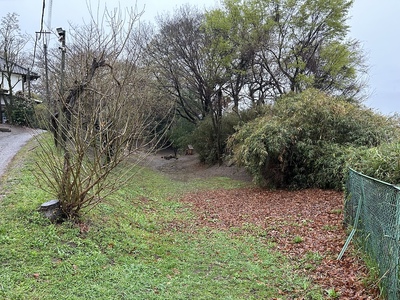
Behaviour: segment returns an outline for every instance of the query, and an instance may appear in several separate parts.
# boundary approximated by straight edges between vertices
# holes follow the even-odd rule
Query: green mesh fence
[[[357,241],[361,243],[367,253],[378,264],[381,281],[381,289],[388,299],[400,299],[399,282],[399,264],[400,220],[400,189],[393,185],[369,177],[350,169],[347,185],[346,199],[344,213],[344,221],[346,226],[353,229],[349,241],[354,233]]]

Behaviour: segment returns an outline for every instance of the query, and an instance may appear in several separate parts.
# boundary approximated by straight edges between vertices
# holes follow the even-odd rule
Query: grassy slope
[[[178,202],[181,193],[200,189],[241,187],[241,183],[224,178],[214,178],[183,183],[171,181],[167,178],[148,170],[142,170],[129,185],[83,216],[82,224],[65,223],[57,225],[51,224],[38,213],[37,208],[51,197],[37,187],[36,179],[31,175],[35,168],[28,150],[33,148],[33,142],[26,146],[14,162],[15,166],[3,179],[2,194],[7,194],[0,201],[0,299],[261,299],[288,298],[323,299],[322,291],[300,275],[297,265],[273,250],[263,235],[241,234],[230,232],[220,232],[196,226],[194,217],[189,208]]]

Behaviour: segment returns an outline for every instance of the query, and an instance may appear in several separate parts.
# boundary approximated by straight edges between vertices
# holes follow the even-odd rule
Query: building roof
[[[29,69],[21,66],[17,64],[12,64],[12,73],[21,75],[25,78],[29,75],[30,75],[30,79],[37,79],[41,76],[34,72],[30,71]],[[6,60],[2,57],[0,55],[0,72],[4,72],[6,69],[6,64],[7,64]]]

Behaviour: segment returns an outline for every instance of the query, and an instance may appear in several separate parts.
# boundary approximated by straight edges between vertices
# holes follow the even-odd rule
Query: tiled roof
[[[21,66],[17,64],[13,64],[12,69],[13,73],[15,74],[19,74],[25,76],[27,76],[29,72],[30,73],[31,79],[36,79],[40,77],[36,72],[29,71],[28,69]],[[0,72],[5,71],[6,61],[3,57],[0,56]]]

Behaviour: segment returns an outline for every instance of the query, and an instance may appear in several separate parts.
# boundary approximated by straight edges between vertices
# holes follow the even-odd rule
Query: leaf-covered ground
[[[343,208],[344,194],[336,191],[313,189],[299,191],[269,190],[254,188],[242,188],[233,190],[215,190],[186,195],[182,201],[189,203],[197,215],[197,225],[210,227],[215,229],[228,230],[235,228],[243,228],[264,236],[275,243],[277,250],[287,255],[295,263],[300,265],[300,271],[305,273],[327,291],[334,291],[333,295],[327,299],[379,299],[379,292],[377,286],[372,280],[366,285],[366,278],[369,278],[368,271],[363,261],[357,256],[352,242],[341,260],[336,260],[347,238],[347,234],[343,226]],[[206,178],[210,176],[220,176],[242,181],[251,181],[250,177],[242,170],[235,167],[219,166],[208,167],[200,164],[196,155],[190,156],[181,156],[177,159],[166,160],[162,158],[172,153],[165,151],[154,157],[148,162],[150,167],[165,174],[174,180],[185,181],[195,178]]]
[[[274,241],[276,248],[301,266],[302,262],[306,262],[308,257],[318,257],[320,261],[315,268],[306,264],[298,271],[305,272],[314,281],[328,291],[334,291],[338,294],[340,299],[378,299],[376,286],[366,286],[363,282],[367,276],[367,271],[361,259],[347,251],[341,260],[336,260],[346,240],[346,233],[342,227],[343,213],[343,193],[314,189],[300,191],[264,190],[253,188],[243,188],[245,189],[209,191],[186,195],[183,201],[190,203],[198,217],[197,225],[226,230],[233,228],[258,228],[258,234],[263,234]]]

